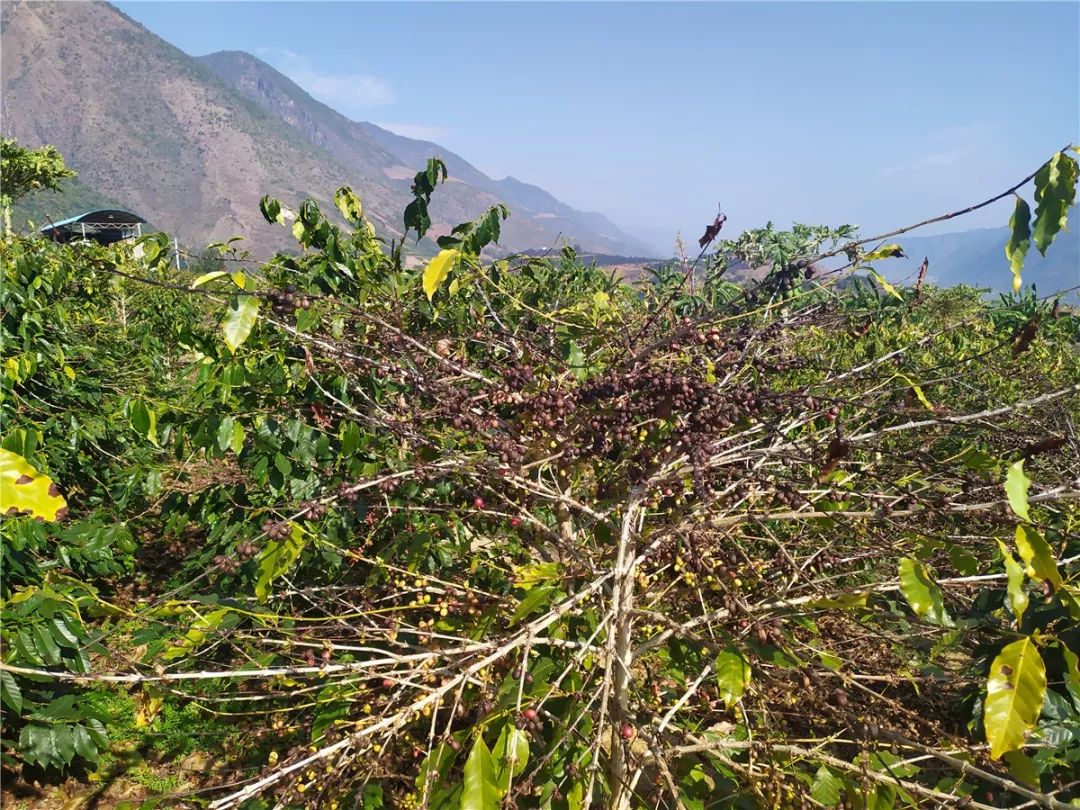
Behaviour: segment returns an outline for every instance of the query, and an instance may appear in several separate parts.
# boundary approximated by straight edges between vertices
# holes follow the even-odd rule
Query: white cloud
[[[269,55],[274,66],[314,97],[338,111],[348,116],[363,115],[368,109],[395,104],[396,98],[393,89],[389,82],[379,77],[367,74],[329,73],[316,68],[304,55],[288,50],[281,50]]]
[[[444,127],[430,125],[394,122],[387,122],[379,121],[374,123],[378,126],[401,136],[419,140],[438,141],[451,135],[451,130]]]

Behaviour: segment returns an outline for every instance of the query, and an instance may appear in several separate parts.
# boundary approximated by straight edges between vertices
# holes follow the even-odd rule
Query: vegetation
[[[264,197],[263,217],[290,229],[303,252],[255,263],[226,243],[196,276],[173,271],[164,233],[109,248],[8,236],[3,240],[2,641],[3,758],[7,777],[41,785],[72,775],[92,786],[127,778],[139,788],[133,806],[438,808],[1067,807],[1080,779],[1080,441],[1080,317],[1021,285],[1028,243],[1046,251],[1075,201],[1076,158],[1061,151],[1035,174],[1035,211],[1018,201],[1008,256],[1017,290],[990,304],[974,288],[892,287],[873,268],[902,251],[845,227],[764,228],[723,243],[716,255],[772,268],[763,282],[738,285],[687,260],[630,287],[564,249],[553,257],[480,261],[508,213],[499,206],[437,240],[441,252],[423,269],[404,268],[400,243],[384,247],[348,187],[333,198],[350,228],[338,228],[308,199],[295,210]],[[416,177],[403,224],[420,239],[447,169],[435,159]],[[818,261],[844,254],[848,267],[824,273]]]

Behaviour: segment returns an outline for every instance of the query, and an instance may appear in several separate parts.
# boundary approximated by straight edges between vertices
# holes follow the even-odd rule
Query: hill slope
[[[265,224],[258,210],[258,198],[269,193],[292,205],[309,195],[329,211],[333,190],[346,183],[360,194],[366,211],[384,238],[402,235],[401,213],[411,198],[410,183],[418,162],[387,149],[366,128],[321,104],[281,74],[248,54],[222,53],[201,60],[192,58],[104,2],[46,3],[4,3],[0,23],[3,39],[2,60],[4,132],[28,146],[54,143],[80,176],[59,195],[38,195],[17,212],[38,222],[60,219],[104,203],[133,210],[193,247],[242,234],[258,257],[294,245],[286,230]],[[640,253],[642,248],[599,215],[582,214],[568,207],[538,212],[516,204],[488,178],[435,144],[413,146],[449,158],[451,179],[434,197],[432,238],[505,198],[514,208],[500,247],[515,251],[553,243],[559,233],[591,250]],[[436,248],[428,238],[415,249],[428,254]]]
[[[259,252],[290,243],[286,232],[265,224],[257,208],[261,194],[272,193],[292,202],[308,194],[325,202],[340,183],[361,181],[272,116],[223,84],[212,71],[105,3],[20,3],[5,4],[2,16],[3,115],[5,131],[29,146],[53,142],[80,173],[80,184],[143,215],[193,245],[240,235],[256,240]],[[402,194],[386,184],[363,183],[363,191],[380,229],[391,234],[396,228],[388,212],[401,210]],[[54,218],[72,214],[64,209],[47,212]]]
[[[496,182],[458,155],[437,144],[399,136],[370,123],[353,121],[317,100],[276,69],[246,52],[223,51],[198,58],[227,83],[295,130],[310,143],[329,153],[336,161],[363,176],[391,184],[405,193],[415,172],[423,168],[430,157],[440,156],[447,165],[451,181],[432,198],[433,236],[447,234],[454,225],[474,218],[501,200],[511,207],[511,216],[504,227],[501,246],[512,251],[550,245],[560,236],[591,250],[613,253],[653,253],[650,248],[624,233],[602,215],[579,211],[561,202],[542,189],[508,178]]]

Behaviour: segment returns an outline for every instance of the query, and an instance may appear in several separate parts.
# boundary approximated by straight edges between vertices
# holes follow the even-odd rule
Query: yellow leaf
[[[904,258],[905,255],[900,245],[896,244],[887,244],[870,253],[863,257],[864,262],[874,261],[885,258]]]
[[[897,374],[896,376],[902,379],[909,385],[916,397],[927,410],[934,411],[935,409],[933,405],[928,399],[920,386],[915,383],[911,378],[904,374]]]
[[[159,713],[163,705],[163,696],[160,690],[145,684],[143,690],[137,699],[137,709],[135,715],[135,726],[140,728],[149,726]]]
[[[21,456],[5,449],[0,449],[0,514],[16,514],[28,512],[31,516],[49,521],[61,519],[67,514],[67,502],[59,494],[54,483],[47,476],[41,475]]]
[[[904,301],[903,296],[897,291],[895,287],[891,284],[880,274],[872,268],[867,267],[865,268],[869,273],[881,286],[889,295],[899,300]]]
[[[432,259],[423,272],[423,288],[430,301],[434,294],[445,281],[456,264],[462,252],[458,249],[444,249]]]

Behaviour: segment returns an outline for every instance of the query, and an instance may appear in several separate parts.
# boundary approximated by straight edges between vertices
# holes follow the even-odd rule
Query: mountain
[[[512,213],[504,225],[502,247],[513,250],[550,246],[561,236],[591,251],[622,254],[653,254],[651,247],[624,233],[602,214],[583,212],[566,205],[541,188],[510,178],[495,181],[458,155],[435,143],[403,137],[371,123],[353,121],[317,100],[274,68],[246,52],[222,51],[198,58],[232,87],[273,114],[314,145],[328,152],[335,160],[363,176],[383,178],[406,189],[415,173],[424,168],[429,157],[440,157],[447,166],[450,182],[435,194],[431,208],[433,237],[448,233],[455,224],[472,219],[497,202],[507,203]]]
[[[1012,278],[1004,250],[1010,236],[1009,227],[1003,227],[948,233],[924,237],[902,235],[894,241],[904,249],[909,259],[882,261],[878,267],[890,280],[912,282],[924,256],[929,259],[928,281],[941,286],[961,284],[990,288],[997,292],[1005,292],[1011,289]],[[1071,230],[1061,231],[1044,258],[1032,244],[1026,257],[1022,276],[1025,286],[1034,283],[1040,294],[1048,294],[1080,286],[1080,232],[1075,227]],[[1077,208],[1071,211],[1071,220],[1077,216]]]
[[[19,3],[5,3],[0,18],[2,35],[3,115],[5,133],[30,146],[53,142],[78,172],[81,185],[138,213],[193,246],[242,234],[263,254],[291,243],[284,229],[265,224],[257,207],[260,196],[269,192],[292,202],[309,194],[324,204],[349,172],[298,136],[293,130],[225,85],[212,71],[105,3]],[[393,233],[392,212],[402,199],[389,187],[371,186],[365,190],[376,223],[383,231]],[[54,208],[50,217],[61,218],[79,212]]]
[[[296,246],[286,229],[265,224],[257,204],[268,193],[293,206],[308,195],[330,212],[333,190],[347,183],[361,196],[367,215],[384,238],[401,237],[403,208],[411,200],[410,185],[416,164],[386,149],[365,127],[320,104],[281,74],[246,54],[215,54],[203,61],[189,56],[104,2],[55,3],[4,2],[0,15],[3,132],[28,146],[54,143],[80,176],[60,194],[36,194],[15,212],[40,224],[104,205],[129,208],[194,248],[241,234],[256,257]],[[501,247],[512,251],[551,244],[567,219],[578,216],[562,235],[588,248],[609,253],[642,252],[639,246],[600,217],[572,211],[539,212],[515,205]],[[451,179],[434,194],[432,235],[414,249],[424,255],[435,251],[433,238],[480,213],[502,198],[488,188],[471,185],[451,169]],[[595,221],[603,231],[589,229]]]

